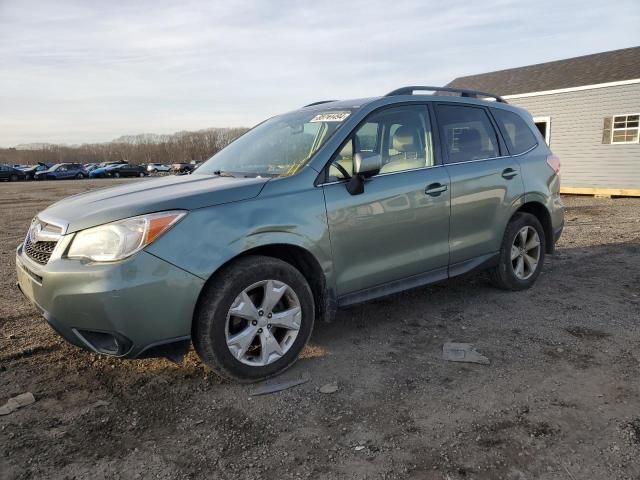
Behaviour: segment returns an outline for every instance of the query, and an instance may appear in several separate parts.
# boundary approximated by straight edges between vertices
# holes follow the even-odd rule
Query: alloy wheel
[[[285,355],[294,343],[300,329],[302,317],[302,310],[300,302],[294,290],[286,283],[276,280],[265,280],[253,284],[246,288],[236,297],[227,314],[225,331],[227,347],[233,356],[241,363],[252,366],[266,366],[276,361]]]
[[[519,230],[514,239],[512,244],[510,257],[513,270],[516,277],[520,280],[526,280],[534,274],[537,268],[540,259],[541,249],[540,239],[536,229],[530,226],[525,226]]]

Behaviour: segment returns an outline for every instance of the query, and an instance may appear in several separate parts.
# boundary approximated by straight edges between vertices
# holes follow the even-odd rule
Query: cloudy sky
[[[489,0],[485,2],[412,0],[375,1],[211,0],[201,1],[131,0],[0,0],[0,147],[34,142],[75,143],[107,141],[121,135],[148,132],[162,133],[219,126],[251,126],[266,117],[319,99],[375,96],[406,84],[444,84],[457,76],[490,71],[626,47],[640,44],[640,3],[636,0],[596,1],[528,0]]]

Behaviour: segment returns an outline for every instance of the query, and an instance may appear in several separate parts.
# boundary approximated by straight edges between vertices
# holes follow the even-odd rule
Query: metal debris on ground
[[[335,393],[338,389],[338,386],[336,382],[335,382],[324,385],[319,389],[320,393],[327,394]]]
[[[11,398],[0,408],[0,415],[7,415],[23,407],[31,404],[35,402],[35,398],[31,392],[27,392]]]
[[[268,382],[257,386],[250,394],[252,396],[257,396],[274,393],[300,385],[305,383],[309,381],[309,377],[304,377],[295,379],[273,383]]]
[[[478,363],[476,364],[488,365],[490,364],[490,360],[478,352],[473,344],[469,343],[462,343],[448,342],[443,345],[442,356],[444,360],[455,362]]]

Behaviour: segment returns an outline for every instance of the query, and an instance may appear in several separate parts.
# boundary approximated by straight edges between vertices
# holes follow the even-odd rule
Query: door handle
[[[502,171],[502,177],[506,179],[511,179],[518,175],[518,171],[515,170],[511,168],[507,168]]]
[[[439,183],[435,183],[428,185],[425,190],[425,194],[432,196],[438,196],[443,192],[444,192],[449,188],[445,185],[443,185]]]

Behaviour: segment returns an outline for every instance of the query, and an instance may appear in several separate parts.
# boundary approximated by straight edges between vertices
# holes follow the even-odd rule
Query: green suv
[[[405,87],[380,98],[318,102],[262,122],[211,158],[192,174],[137,182],[73,196],[54,204],[37,215],[15,256],[20,289],[40,310],[50,325],[69,342],[94,352],[128,358],[162,356],[180,360],[192,343],[204,362],[225,377],[251,382],[277,374],[293,364],[309,339],[315,320],[331,318],[337,308],[453,277],[476,269],[488,269],[495,286],[516,291],[530,287],[539,275],[547,252],[551,253],[563,227],[558,159],[551,153],[527,112],[507,104],[501,97],[480,92],[434,87]],[[433,95],[416,94],[420,91],[435,91]]]

